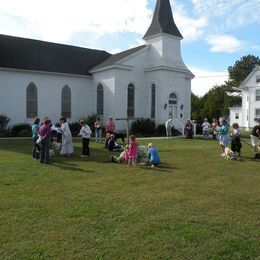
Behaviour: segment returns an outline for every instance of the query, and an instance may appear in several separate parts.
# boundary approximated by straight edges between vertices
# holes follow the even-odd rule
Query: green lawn
[[[220,157],[220,149],[217,142],[210,140],[163,139],[151,141],[159,148],[163,164],[158,168],[143,166],[135,168],[128,168],[124,165],[103,162],[109,157],[109,153],[102,148],[102,144],[91,143],[91,157],[80,159],[81,144],[79,140],[75,141],[75,153],[72,158],[54,157],[51,165],[42,164],[31,158],[31,140],[0,140],[0,259],[181,259],[260,259],[259,233],[260,199],[260,162],[253,159],[250,146],[243,145],[241,161],[225,160]],[[139,144],[147,144],[150,140],[139,140]]]

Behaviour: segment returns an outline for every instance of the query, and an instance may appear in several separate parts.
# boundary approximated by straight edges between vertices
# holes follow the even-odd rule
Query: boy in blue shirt
[[[152,143],[149,143],[148,146],[147,156],[149,161],[151,165],[151,167],[159,166],[160,162],[160,158],[158,150],[156,147],[154,147]]]

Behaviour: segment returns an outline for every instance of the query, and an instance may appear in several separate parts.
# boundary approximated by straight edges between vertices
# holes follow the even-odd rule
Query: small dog
[[[224,158],[227,160],[233,159],[234,157],[234,152],[228,147],[226,147],[224,151],[225,155]]]
[[[115,133],[115,141],[120,138],[124,144],[125,140],[126,137],[124,133]]]
[[[260,153],[258,151],[255,155],[255,159],[260,159]]]

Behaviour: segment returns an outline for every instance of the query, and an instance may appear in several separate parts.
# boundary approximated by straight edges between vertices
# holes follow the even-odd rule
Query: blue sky
[[[105,50],[112,53],[116,53],[145,43],[142,38],[150,24],[155,6],[156,0],[67,0],[0,0],[0,33],[5,34],[90,48]],[[196,76],[192,83],[192,91],[198,95],[202,95],[215,84],[220,84],[227,80],[227,68],[232,65],[243,56],[250,54],[260,57],[260,0],[171,0],[173,15],[176,24],[184,38],[181,45],[183,61]]]

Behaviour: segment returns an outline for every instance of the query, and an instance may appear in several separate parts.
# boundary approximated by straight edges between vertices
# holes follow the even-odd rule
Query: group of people
[[[36,117],[33,122],[32,127],[33,149],[32,156],[36,159],[40,159],[41,163],[49,164],[50,162],[51,153],[53,144],[60,144],[58,148],[61,156],[62,155],[69,157],[74,153],[72,136],[69,125],[67,122],[65,117],[60,117],[58,124],[53,125],[50,119],[46,116],[41,123],[40,118]],[[107,122],[105,127],[106,135],[105,144],[109,151],[122,151],[117,161],[126,161],[128,166],[137,166],[138,150],[138,143],[137,143],[134,135],[129,136],[129,144],[126,145],[123,150],[115,141],[115,124],[111,116]],[[92,132],[91,129],[84,120],[80,120],[80,130],[78,134],[82,139],[82,152],[80,157],[88,157],[90,153],[89,145]],[[160,165],[160,159],[158,149],[149,143],[147,157],[152,167]],[[95,142],[101,142],[102,134],[102,126],[100,118],[96,116],[96,120],[94,124],[95,132]],[[56,142],[53,141],[55,135],[57,137]]]
[[[214,140],[218,140],[222,151],[221,156],[226,157],[237,158],[235,159],[240,160],[242,144],[241,143],[241,131],[239,127],[238,123],[233,123],[231,130],[229,125],[225,119],[221,119],[218,125],[217,119],[213,119],[212,125],[211,123],[210,125],[206,117],[202,125],[203,129],[203,133],[204,139],[208,139],[209,131],[210,129],[212,132],[212,136]],[[260,123],[258,123],[252,130],[250,137],[251,139],[251,144],[254,152],[258,152],[260,145],[259,139],[260,135]],[[231,148],[228,147],[230,140],[231,142]]]
[[[122,163],[126,163],[128,167],[132,166],[136,167],[136,166],[138,162],[138,151],[139,151],[138,147],[138,143],[137,143],[134,135],[129,136],[129,144],[125,145],[124,149],[121,152],[119,156],[111,155],[109,161],[111,162]],[[152,168],[153,167],[158,167],[161,161],[160,158],[158,150],[152,143],[149,143],[146,155],[144,155],[147,159],[146,163],[150,164]]]
[[[40,118],[36,117],[33,122],[32,128],[33,148],[33,158],[40,159],[40,163],[50,163],[51,148],[53,141],[54,131],[57,136],[57,141],[60,145],[60,155],[63,155],[69,157],[73,154],[74,150],[72,136],[69,125],[67,122],[65,117],[61,117],[56,125],[52,125],[50,118],[46,116],[41,124]],[[81,127],[78,135],[82,137],[82,152],[81,157],[89,156],[89,145],[90,137],[92,132],[89,126],[85,123],[83,119],[79,122]]]

